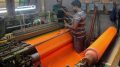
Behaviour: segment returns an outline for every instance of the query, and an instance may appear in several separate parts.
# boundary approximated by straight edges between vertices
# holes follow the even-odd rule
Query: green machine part
[[[30,0],[19,0],[19,4],[20,6],[24,6],[28,4]]]
[[[0,19],[0,38],[2,38],[4,36],[5,32],[5,26],[4,19]]]
[[[53,10],[56,14],[58,11],[58,10],[62,7],[58,4],[57,4],[53,6]]]

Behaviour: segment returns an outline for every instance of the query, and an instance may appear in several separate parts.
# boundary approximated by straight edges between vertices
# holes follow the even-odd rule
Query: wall
[[[113,3],[111,2],[114,1],[119,4],[120,4],[120,0],[81,0],[79,1],[89,3],[93,1],[94,2],[109,3]],[[45,2],[46,6],[45,4],[46,8],[46,10],[52,10],[52,7],[55,3],[56,5],[56,0],[45,0],[46,4]],[[70,9],[71,9],[71,2],[74,0],[63,0],[63,6],[65,6]]]
[[[56,0],[45,0],[46,4],[45,2],[46,6],[45,5],[46,9],[47,10],[52,10],[52,6],[55,4],[56,4]],[[120,0],[79,0],[82,2],[87,2],[88,3],[92,1],[97,2],[101,1],[101,2],[105,3],[109,3],[111,1],[115,1],[120,4]],[[67,8],[71,8],[71,7],[70,3],[74,0],[63,0],[63,5],[67,7]],[[0,0],[0,9],[2,7],[6,7],[5,4],[5,0]],[[14,0],[16,1],[16,4],[14,5],[18,5],[18,0]]]
[[[45,0],[45,4],[46,10],[52,10],[52,6],[57,3],[56,0]],[[70,2],[71,4],[72,0],[63,0],[63,6],[67,6],[69,9],[71,7]]]
[[[5,7],[6,7],[6,5],[5,0],[0,0],[0,8]]]
[[[5,8],[6,7],[6,3],[5,0],[0,0],[0,8]],[[15,0],[15,6],[18,6],[19,5],[19,1],[18,3],[19,0]]]

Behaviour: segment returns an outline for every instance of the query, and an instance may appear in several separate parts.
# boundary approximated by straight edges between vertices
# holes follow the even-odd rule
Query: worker
[[[118,33],[120,36],[120,31],[119,33],[120,27],[120,9],[118,9]]]
[[[75,14],[73,16],[73,20],[71,25],[67,23],[64,23],[66,24],[64,25],[70,29],[73,36],[74,43],[73,46],[77,53],[79,53],[84,50],[85,45],[84,47],[85,33],[85,27],[86,13],[85,12],[81,10],[80,5],[71,5],[73,6],[73,10]]]
[[[117,18],[117,7],[115,1],[113,4],[113,8],[111,14],[110,15],[110,19],[113,23],[116,27],[117,26],[117,22],[116,24]]]
[[[67,7],[62,6],[62,0],[57,0],[57,5],[56,3],[53,7],[53,11],[57,16],[58,22],[63,23],[64,25],[65,13],[66,10],[64,10],[64,8],[67,9],[65,8]]]

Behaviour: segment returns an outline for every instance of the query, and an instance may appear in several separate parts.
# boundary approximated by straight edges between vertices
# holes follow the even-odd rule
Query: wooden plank
[[[116,44],[116,45],[113,50],[109,58],[110,58],[108,61],[109,64],[110,62],[111,66],[112,67],[117,67],[120,59],[120,38],[119,38],[117,43]]]
[[[107,61],[105,63],[104,67],[117,67],[119,63],[120,57],[120,36],[116,43],[114,47],[113,48],[113,49],[109,55]]]

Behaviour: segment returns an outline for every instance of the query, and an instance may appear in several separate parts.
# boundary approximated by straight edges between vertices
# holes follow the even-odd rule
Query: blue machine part
[[[113,3],[109,3],[105,5],[105,7],[107,11],[112,11],[113,7]]]
[[[93,3],[90,3],[88,6],[88,8],[90,11],[95,9],[93,8],[95,7]]]
[[[86,11],[87,8],[85,7],[87,6],[86,3],[81,3],[81,9],[84,11]]]

